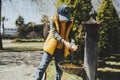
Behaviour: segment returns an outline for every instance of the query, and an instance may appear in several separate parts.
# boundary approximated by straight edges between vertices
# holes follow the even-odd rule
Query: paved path
[[[42,51],[26,51],[24,52],[0,52],[0,80],[34,80],[34,76],[38,65],[39,65],[42,54],[41,55]]]

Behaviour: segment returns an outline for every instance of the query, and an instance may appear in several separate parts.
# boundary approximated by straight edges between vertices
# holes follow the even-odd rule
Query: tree
[[[21,38],[22,38],[21,32],[23,29],[24,22],[24,18],[21,16],[19,16],[16,21],[15,23],[17,27],[18,36]]]
[[[49,22],[48,16],[47,15],[43,15],[41,21],[44,25],[45,24]]]
[[[4,28],[5,30],[4,24],[5,20],[5,16],[3,17],[1,17],[2,26],[3,32],[2,36],[4,37]]]
[[[47,15],[43,15],[41,21],[43,24],[43,35],[45,40],[48,34],[50,29],[50,25],[49,20]]]
[[[1,24],[0,26],[0,50],[3,49],[2,42],[1,29]],[[2,0],[0,0],[0,25],[1,23],[1,12]]]
[[[32,22],[30,22],[25,25],[27,26],[24,26],[24,30],[23,34],[26,34],[21,36],[24,36],[24,38],[28,37],[29,38],[36,38],[37,36],[36,31],[35,33],[35,29],[36,23]]]
[[[120,37],[119,39],[120,32],[120,28],[119,24],[120,26],[120,21],[118,17],[117,13],[114,7],[113,8],[112,0],[104,0],[102,4],[101,4],[99,9],[98,12],[98,19],[102,24],[100,28],[100,34],[99,45],[100,55],[103,56],[101,55],[106,55],[108,53],[113,52],[117,52],[115,51],[118,47],[118,52],[120,48],[119,44],[120,46]]]

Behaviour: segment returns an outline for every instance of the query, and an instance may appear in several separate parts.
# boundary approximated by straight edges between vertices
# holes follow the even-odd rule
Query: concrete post
[[[86,28],[85,39],[85,43],[84,58],[84,71],[85,69],[84,78],[83,76],[84,80],[96,80],[97,70],[97,46],[99,34],[98,35],[99,25],[100,23],[95,20],[95,16],[93,12],[92,13],[91,15],[90,13],[90,20],[86,22],[81,23],[84,24]]]

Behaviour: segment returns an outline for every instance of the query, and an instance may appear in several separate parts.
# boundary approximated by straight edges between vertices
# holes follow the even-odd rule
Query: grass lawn
[[[39,42],[35,41],[37,42],[31,42],[33,41],[29,42],[25,41],[26,42],[21,41],[23,42],[17,42],[11,41],[13,42],[3,42],[3,46],[4,50],[18,51],[28,51],[41,50],[43,49],[43,42],[37,41]]]
[[[47,79],[45,80],[54,80],[55,72],[54,59],[49,65],[47,71],[46,70],[47,74]],[[63,72],[62,79],[63,80],[82,80],[82,78],[76,75],[65,73],[67,72]]]
[[[120,80],[120,54],[112,54],[110,55],[109,55],[106,57],[100,60],[102,61],[99,62],[98,71],[98,76],[99,80]]]

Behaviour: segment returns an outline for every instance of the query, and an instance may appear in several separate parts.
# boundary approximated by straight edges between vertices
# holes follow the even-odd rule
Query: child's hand
[[[76,51],[78,48],[78,46],[76,45],[71,45],[70,50],[72,51]]]
[[[72,51],[76,51],[78,48],[78,46],[74,44],[70,44],[69,42],[65,41],[64,42],[65,46],[67,47]]]

